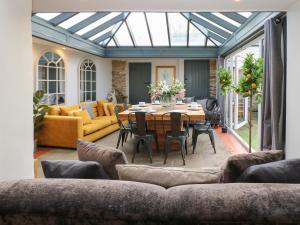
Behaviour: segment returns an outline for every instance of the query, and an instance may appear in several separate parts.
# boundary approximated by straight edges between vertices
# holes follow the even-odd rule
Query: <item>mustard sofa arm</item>
[[[39,145],[57,147],[72,148],[76,148],[78,139],[83,139],[83,123],[82,119],[78,117],[64,116],[46,116],[43,122],[43,125],[37,136]]]

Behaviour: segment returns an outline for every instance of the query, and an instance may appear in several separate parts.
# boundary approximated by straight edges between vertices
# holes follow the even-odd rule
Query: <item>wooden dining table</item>
[[[138,109],[131,108],[125,111],[119,113],[119,118],[124,121],[129,119],[134,121],[134,112],[138,111],[142,111],[146,112],[146,119],[149,130],[155,130],[158,137],[159,151],[162,152],[164,147],[165,137],[165,132],[171,129],[170,117],[166,113],[173,112],[180,112],[189,116],[182,116],[182,124],[184,120],[197,121],[205,121],[205,113],[201,105],[197,105],[197,109],[193,109],[187,104],[177,104],[170,107],[166,108],[160,105],[151,104],[147,104],[142,107],[138,107]],[[171,151],[179,150],[179,144],[175,142],[172,142],[170,148]],[[156,149],[156,145],[153,143],[153,149]],[[181,129],[184,129],[183,124]],[[165,116],[162,115],[166,114]]]

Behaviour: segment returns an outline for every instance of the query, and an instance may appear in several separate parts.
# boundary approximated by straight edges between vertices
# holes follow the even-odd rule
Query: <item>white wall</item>
[[[97,71],[96,75],[97,87],[97,99],[106,98],[108,92],[111,91],[112,83],[112,63],[110,59],[106,59],[83,52],[68,48],[63,49],[63,46],[38,39],[34,38],[33,45],[33,59],[32,63],[33,69],[34,85],[37,89],[36,79],[37,75],[37,66],[39,58],[46,52],[49,51],[55,52],[60,55],[63,59],[66,67],[65,71],[66,83],[66,105],[77,104],[79,101],[79,67],[81,63],[84,59],[91,59],[95,63]]]
[[[288,10],[287,17],[287,101],[286,112],[287,110],[286,119],[286,158],[300,158],[300,122],[299,118],[300,112],[299,96],[300,73],[299,65],[300,61],[300,24],[299,26],[300,18],[300,0],[299,0]]]
[[[10,1],[6,1],[1,1],[0,12],[0,26],[2,30],[0,37],[0,47],[1,51],[0,60],[0,66],[1,70],[0,77],[0,100],[1,104],[0,117],[0,179],[8,179],[29,178],[33,178],[33,132],[32,109],[32,91],[33,89],[31,60],[32,54],[31,48],[32,44],[31,27],[31,20],[32,0],[18,0]]]

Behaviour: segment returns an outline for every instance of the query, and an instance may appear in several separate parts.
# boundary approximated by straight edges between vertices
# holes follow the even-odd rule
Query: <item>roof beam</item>
[[[147,27],[148,33],[150,40],[152,48],[153,46],[153,42],[151,33],[148,21],[147,17],[145,12],[144,11],[144,15]]]
[[[246,18],[239,14],[235,12],[222,12],[223,15],[241,24],[244,24],[242,23],[246,22],[247,18]]]
[[[78,23],[69,28],[68,31],[72,33],[75,33],[89,25],[100,19],[105,16],[109,14],[108,12],[98,12],[93,15]]]
[[[209,12],[203,12],[201,13],[196,13],[207,19],[219,25],[232,32],[234,32],[239,28],[230,23]]]
[[[202,26],[209,30],[210,30],[216,33],[225,39],[229,38],[231,35],[231,34],[217,27],[201,18],[196,16],[192,14],[190,14],[190,19]]]
[[[49,22],[55,26],[56,26],[62,23],[72,17],[76,15],[77,14],[79,13],[61,13],[61,14],[55,17],[49,21]]]
[[[133,34],[127,22],[127,20],[125,20],[125,24],[127,28],[128,32],[130,36],[131,41],[132,41],[134,47],[136,47],[136,42],[134,38]]]
[[[92,41],[97,44],[98,44],[103,41],[106,40],[106,39],[111,37],[112,33],[111,31],[108,32],[102,35],[94,40]]]
[[[104,23],[95,28],[88,32],[82,35],[82,36],[84,39],[88,39],[93,36],[106,29],[116,24],[124,19],[125,13],[123,13],[119,15]]]
[[[113,34],[112,35],[104,47],[107,47],[107,45],[111,40],[111,39],[115,37],[115,35],[118,31],[120,28],[124,23],[130,14],[130,12],[126,12],[128,13],[125,13],[125,16],[122,21],[119,25],[115,30],[116,31],[112,31]]]
[[[169,26],[169,22],[168,15],[169,14],[165,13],[166,20],[167,30],[168,37],[169,47],[171,47],[170,31]]]

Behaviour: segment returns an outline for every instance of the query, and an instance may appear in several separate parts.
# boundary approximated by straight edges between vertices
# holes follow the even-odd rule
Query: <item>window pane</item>
[[[80,101],[83,102],[84,100],[84,93],[80,93]]]
[[[89,71],[86,71],[86,80],[89,81],[91,80],[91,73],[93,72]]]
[[[57,100],[56,102],[57,98],[56,94],[49,94],[49,99],[48,97],[49,101],[49,105],[53,105],[57,104]]]
[[[96,101],[96,92],[92,92],[92,101]]]
[[[86,91],[91,91],[91,82],[87,82],[86,85]]]
[[[80,89],[81,91],[85,91],[85,84],[82,80],[82,82],[80,82]]]
[[[49,81],[49,93],[53,94],[51,93],[57,93],[57,87],[56,86],[57,82],[55,81]]]
[[[92,91],[96,91],[96,82],[92,82]]]
[[[64,94],[60,94],[57,96],[58,100],[58,104],[64,104],[65,102],[65,95]]]
[[[187,44],[187,24],[188,22],[181,14],[177,13],[168,13],[169,26],[170,32],[171,45],[176,46],[186,46]]]
[[[39,65],[42,65],[47,66],[48,62],[46,58],[43,56],[42,56],[39,61]]]
[[[145,20],[144,13],[131,13],[128,18],[127,21],[132,32],[137,45],[140,46],[150,46],[151,44],[147,28],[147,25]]]
[[[56,76],[56,68],[50,67],[49,68],[49,80],[56,80],[57,79]]]
[[[39,80],[47,80],[47,68],[42,66],[39,66],[38,69],[38,76]]]
[[[153,45],[160,46],[167,46],[169,45],[168,38],[167,27],[166,22],[166,18],[165,13],[146,13],[152,37]]]
[[[60,24],[58,25],[61,27],[65,29],[67,29],[78,23],[91,16],[95,14],[94,12],[90,12],[88,13],[79,13],[76,15],[67,20]]]
[[[64,93],[65,91],[65,82],[64,81],[60,81],[59,83],[58,81],[58,93]]]
[[[189,35],[189,46],[204,46],[205,44],[206,37],[192,24],[190,22]]]
[[[64,68],[64,63],[62,59],[60,59],[60,60],[57,64],[58,67]]]
[[[86,95],[86,101],[92,100],[91,99],[91,92],[87,92]]]
[[[122,25],[118,31],[115,36],[118,41],[121,47],[122,46],[133,46],[133,44],[126,25],[125,23],[123,24]]]
[[[40,81],[38,84],[38,89],[41,90],[43,90],[46,94],[47,92],[47,81]]]
[[[65,80],[65,78],[64,69],[58,68],[58,80]]]
[[[96,72],[93,72],[93,74],[92,81],[96,81]],[[95,71],[95,70],[94,69],[94,71]]]

